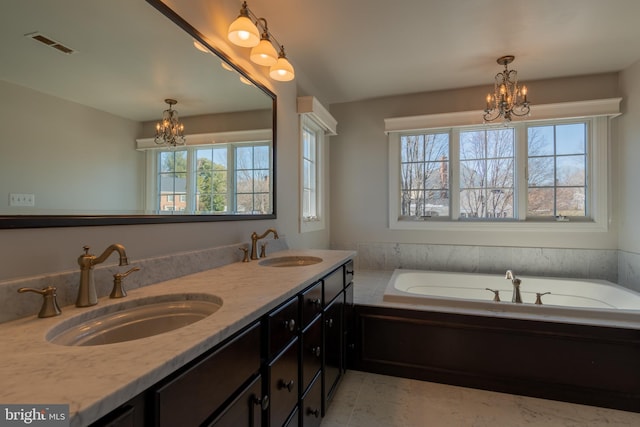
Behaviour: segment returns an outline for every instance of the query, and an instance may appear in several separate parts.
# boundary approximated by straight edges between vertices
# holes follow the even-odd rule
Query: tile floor
[[[320,427],[521,427],[606,427],[640,426],[640,413],[634,413],[574,404],[445,385],[354,371],[348,371],[343,380],[324,420]]]

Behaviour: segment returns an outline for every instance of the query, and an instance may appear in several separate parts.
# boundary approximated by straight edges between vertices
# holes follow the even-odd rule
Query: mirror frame
[[[155,224],[232,221],[273,219],[277,218],[276,188],[277,180],[276,156],[277,124],[277,96],[268,88],[254,79],[241,67],[233,62],[227,54],[213,47],[206,37],[161,0],[144,0],[175,24],[225,62],[237,72],[249,80],[260,90],[272,99],[272,185],[272,213],[261,215],[252,215],[246,214],[232,215],[0,215],[0,229],[66,227]]]

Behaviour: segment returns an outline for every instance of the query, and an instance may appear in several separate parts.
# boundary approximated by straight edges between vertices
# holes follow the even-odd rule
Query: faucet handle
[[[267,243],[265,242],[264,241],[261,245],[261,249],[259,257],[261,258],[265,258],[266,256],[266,249]]]
[[[542,302],[541,297],[544,295],[551,294],[551,292],[539,293],[537,291],[536,295],[536,299],[535,304],[538,305],[542,305]]]
[[[61,310],[57,303],[56,296],[57,296],[56,292],[57,288],[52,286],[48,286],[41,290],[32,288],[20,288],[17,290],[19,293],[32,292],[42,295],[44,299],[43,304],[39,313],[38,312],[38,317],[41,318],[53,317],[61,314]]]
[[[118,273],[114,274],[114,283],[113,288],[109,296],[111,298],[121,298],[126,296],[127,294],[125,290],[122,285],[122,279],[126,277],[133,272],[141,270],[137,267],[135,267],[124,273]]]
[[[243,257],[242,262],[247,263],[249,262],[249,249],[245,247],[240,247],[239,250],[243,251]]]
[[[495,302],[499,302],[501,301],[499,295],[499,290],[494,290],[489,288],[485,288],[485,289],[494,293],[494,296],[493,301]]]

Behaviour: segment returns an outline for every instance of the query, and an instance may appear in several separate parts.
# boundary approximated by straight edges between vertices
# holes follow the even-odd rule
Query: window
[[[533,126],[528,127],[528,193],[527,216],[579,217],[587,215],[586,207],[587,181],[587,123],[573,123],[569,124]]]
[[[270,153],[271,147],[269,143],[236,143],[232,144],[216,144],[179,149],[159,150],[154,153],[157,173],[155,192],[156,196],[155,209],[161,213],[189,213],[212,214],[228,213],[243,214],[266,214],[271,212],[271,201],[270,194],[271,180]]]
[[[322,191],[321,172],[321,155],[324,136],[324,132],[322,128],[312,120],[305,116],[301,116],[301,162],[300,166],[301,172],[301,231],[310,231],[324,229],[324,219],[321,211],[322,205],[321,195]]]
[[[390,228],[399,229],[482,230],[495,228],[521,230],[605,231],[607,227],[607,186],[608,114],[576,119],[553,119],[496,125],[461,126],[453,123],[469,122],[470,113],[453,113],[449,115],[419,116],[384,120],[389,136],[390,204],[389,208]],[[397,130],[403,126],[417,126],[421,123],[432,125],[431,129],[408,131]],[[446,128],[438,127],[436,122],[445,120],[453,125]]]

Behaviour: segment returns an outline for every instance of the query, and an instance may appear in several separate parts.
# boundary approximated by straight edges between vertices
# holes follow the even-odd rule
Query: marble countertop
[[[70,426],[86,426],[135,396],[244,327],[355,255],[353,251],[317,250],[289,250],[275,253],[272,257],[292,255],[308,255],[322,258],[323,262],[313,265],[291,268],[265,267],[254,261],[247,263],[236,263],[129,291],[126,300],[189,292],[212,294],[223,299],[222,307],[214,314],[188,326],[166,333],[133,341],[97,346],[78,347],[55,345],[46,340],[47,332],[66,319],[83,315],[95,308],[122,303],[123,299],[101,298],[97,306],[86,308],[67,306],[62,308],[62,315],[42,320],[34,316],[0,324],[0,340],[2,347],[0,354],[0,404],[70,404]]]

